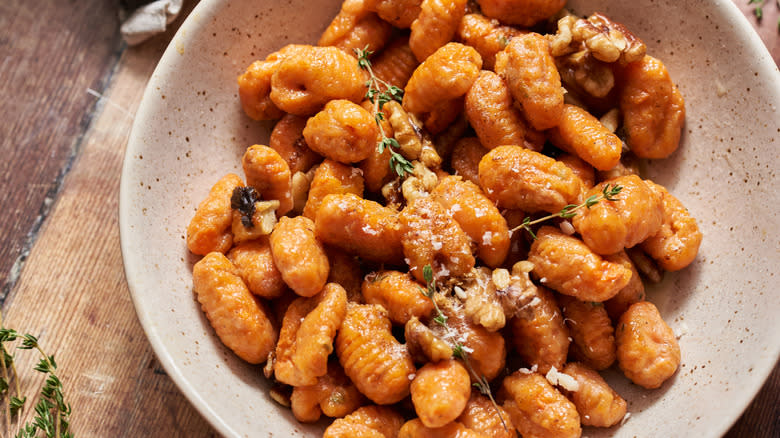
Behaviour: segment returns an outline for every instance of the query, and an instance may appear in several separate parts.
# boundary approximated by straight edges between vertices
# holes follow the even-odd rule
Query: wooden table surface
[[[191,406],[160,367],[137,319],[125,281],[118,234],[118,190],[123,156],[132,122],[146,83],[175,29],[193,6],[194,0],[185,1],[185,10],[167,32],[133,48],[125,46],[118,35],[118,1],[3,0],[0,4],[0,103],[4,119],[0,127],[0,177],[3,181],[0,196],[0,298],[5,326],[37,335],[45,349],[56,356],[67,397],[73,406],[72,431],[79,437],[169,436],[206,437],[216,434]],[[727,435],[731,437],[780,437],[779,399],[780,373],[777,366],[765,386]],[[736,2],[758,29],[777,63],[780,59],[777,3],[767,1],[762,22],[758,23],[747,0]],[[32,395],[42,382],[36,373],[23,372],[22,386]],[[35,359],[33,354],[18,354],[18,368],[29,371]]]

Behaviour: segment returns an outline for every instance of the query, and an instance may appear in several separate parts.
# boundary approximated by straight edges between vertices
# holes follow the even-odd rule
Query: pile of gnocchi
[[[597,12],[585,18],[569,14],[560,0],[346,0],[316,45],[291,44],[253,63],[238,78],[239,99],[248,118],[276,121],[268,145],[250,145],[242,157],[243,176],[228,174],[216,182],[187,227],[188,250],[203,257],[193,266],[193,291],[219,339],[241,359],[258,366],[273,383],[270,396],[305,423],[333,417],[324,437],[580,437],[583,426],[612,427],[627,419],[627,403],[598,373],[615,366],[636,386],[658,388],[677,372],[681,351],[674,333],[644,293],[644,281],[659,282],[664,272],[683,269],[694,261],[703,235],[687,209],[662,186],[640,176],[641,160],[667,158],[678,148],[685,115],[684,100],[662,62],[647,54],[645,44],[624,26]]]

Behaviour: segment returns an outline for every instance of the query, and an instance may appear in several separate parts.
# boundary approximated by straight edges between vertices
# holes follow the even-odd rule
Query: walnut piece
[[[558,20],[558,28],[556,34],[549,37],[551,50],[565,83],[578,85],[586,92],[596,97],[604,97],[614,87],[614,76],[608,64],[617,62],[622,65],[641,60],[647,51],[644,43],[620,23],[614,22],[601,13],[595,13],[586,19],[578,18],[571,15],[564,16]]]
[[[408,349],[415,361],[422,362],[436,362],[451,358],[453,354],[452,348],[445,342],[436,336],[432,330],[426,326],[416,317],[413,317],[406,323],[404,333]]]

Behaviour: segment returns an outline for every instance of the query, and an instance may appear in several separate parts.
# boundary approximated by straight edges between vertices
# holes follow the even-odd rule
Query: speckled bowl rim
[[[198,31],[206,20],[201,20],[214,14],[229,0],[202,0],[183,24],[162,57],[145,91],[143,99],[136,114],[135,121],[127,146],[120,187],[119,212],[120,239],[127,283],[141,324],[157,357],[167,373],[197,410],[219,433],[227,436],[238,435],[238,431],[219,416],[194,384],[187,379],[178,363],[178,358],[171,355],[162,341],[160,334],[154,327],[150,314],[144,311],[150,304],[146,295],[138,288],[136,280],[142,272],[140,255],[129,252],[129,242],[136,237],[133,230],[128,227],[128,219],[133,212],[129,199],[134,191],[138,190],[129,177],[134,171],[135,162],[131,159],[142,146],[140,137],[153,110],[152,97],[162,85],[158,79],[169,68],[170,60],[199,37]],[[780,87],[780,75],[771,57],[760,39],[747,20],[731,1],[712,1],[710,7],[730,20],[744,37],[743,44],[761,59],[755,68],[768,77],[776,77],[775,88]],[[733,424],[761,387],[780,356],[780,343],[775,339],[765,359],[754,364],[755,372],[736,397],[729,399],[729,403],[739,408],[720,418],[720,423],[710,430],[715,433],[723,434]],[[195,20],[196,15],[201,21]]]

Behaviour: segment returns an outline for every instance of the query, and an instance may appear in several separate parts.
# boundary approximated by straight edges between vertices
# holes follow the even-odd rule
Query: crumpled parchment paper
[[[140,7],[122,19],[122,23],[120,29],[121,35],[128,45],[136,45],[157,34],[165,31],[167,25],[171,23],[178,15],[182,8],[183,0],[157,0]]]

